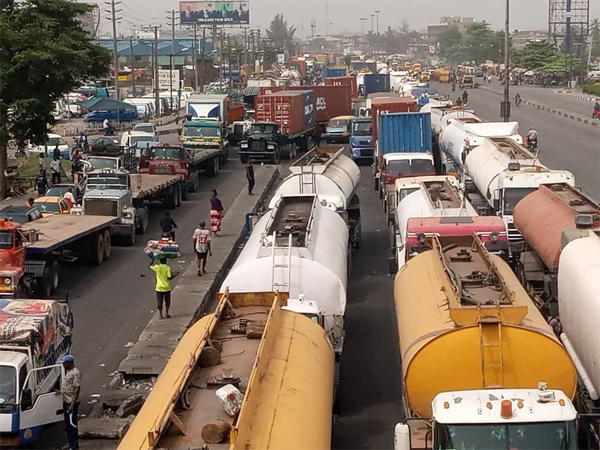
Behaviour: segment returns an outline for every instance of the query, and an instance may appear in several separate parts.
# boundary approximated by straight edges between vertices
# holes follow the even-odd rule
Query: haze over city
[[[501,0],[452,0],[443,2],[439,0],[380,0],[369,2],[354,0],[305,0],[301,1],[279,0],[250,0],[250,26],[265,28],[276,13],[283,13],[288,23],[297,26],[297,36],[310,35],[310,23],[313,18],[316,22],[315,34],[325,34],[327,20],[329,24],[329,33],[359,32],[361,28],[360,17],[367,17],[365,31],[370,30],[370,16],[376,10],[380,10],[379,21],[380,30],[384,30],[388,27],[397,28],[406,20],[411,29],[424,30],[428,24],[438,23],[441,16],[472,16],[480,20],[484,20],[491,24],[494,29],[503,27],[505,2]],[[159,24],[167,22],[166,9],[178,9],[179,1],[141,0],[123,0],[120,6],[124,20],[120,25],[124,30],[139,25],[153,23]],[[532,29],[543,30],[547,29],[548,0],[512,0],[511,29]],[[600,2],[593,2],[590,6],[590,18],[600,17]],[[103,20],[103,30],[108,32],[108,20]]]

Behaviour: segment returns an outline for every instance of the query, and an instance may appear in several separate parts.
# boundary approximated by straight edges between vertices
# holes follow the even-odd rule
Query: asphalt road
[[[359,189],[362,223],[362,239],[361,248],[355,252],[352,263],[352,271],[348,285],[348,300],[345,318],[346,338],[340,364],[340,413],[334,424],[332,449],[388,449],[393,447],[393,432],[395,424],[401,420],[401,371],[393,294],[393,278],[388,274],[387,259],[389,244],[387,224],[378,194],[373,188],[371,167],[361,167],[362,178]]]
[[[554,169],[566,169],[574,173],[577,185],[596,199],[600,199],[600,128],[587,125],[544,111],[540,111],[533,107],[525,105],[516,108],[513,103],[511,121],[519,121],[519,130],[522,135],[526,135],[531,126],[535,126],[539,134],[540,158],[543,164]],[[470,89],[469,93],[468,104],[481,118],[490,121],[501,121],[500,114],[500,105],[501,97],[481,89]],[[448,84],[432,83],[432,87],[438,89],[440,93],[449,94],[454,99],[459,93],[452,94]],[[562,94],[547,93],[543,95],[554,96],[562,100]],[[561,100],[555,100],[557,108]],[[511,85],[511,92],[515,91]],[[542,88],[530,88],[537,90]]]

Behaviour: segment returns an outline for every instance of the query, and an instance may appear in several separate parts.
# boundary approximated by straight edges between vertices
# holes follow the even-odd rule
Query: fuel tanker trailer
[[[290,173],[278,187],[269,204],[270,209],[274,208],[283,196],[309,194],[316,194],[320,202],[339,214],[347,224],[352,248],[360,247],[361,231],[360,201],[356,192],[360,179],[360,169],[352,159],[344,154],[344,148],[339,146],[322,146],[312,150],[293,163],[290,167]]]
[[[458,117],[450,121],[449,125],[443,130],[439,137],[440,148],[459,166],[463,166],[466,153],[470,149],[482,144],[485,137],[510,139],[521,145],[523,141],[518,131],[518,122],[485,122],[471,117],[463,118]]]
[[[569,355],[533,303],[509,267],[500,257],[490,254],[475,236],[447,242],[432,238],[432,249],[412,258],[396,276],[394,292],[403,376],[403,399],[406,423],[397,425],[395,431],[395,449],[423,448],[446,449],[470,448],[572,449],[576,441],[575,421],[577,414],[570,400],[576,392],[577,374]]]
[[[422,110],[422,112],[431,112],[431,126],[434,139],[438,138],[440,133],[456,118],[466,119],[471,118],[471,119],[480,120],[473,110],[465,108],[461,106],[441,105],[443,106],[434,106],[429,109]]]
[[[240,255],[221,286],[221,292],[242,293],[285,292],[288,296],[287,309],[310,317],[322,325],[338,356],[342,352],[344,337],[344,315],[345,311],[348,261],[348,228],[339,214],[321,203],[317,195],[282,196],[273,208],[260,218]]]
[[[513,223],[513,212],[516,204],[528,194],[536,190],[541,184],[564,183],[571,185],[575,183],[574,175],[570,171],[549,169],[542,164],[526,149],[511,139],[503,138],[486,138],[482,144],[468,151],[464,165],[466,172],[472,181],[466,184],[466,191],[467,197],[478,210],[480,214],[497,215],[501,217],[505,223],[511,242],[521,241],[522,237]]]

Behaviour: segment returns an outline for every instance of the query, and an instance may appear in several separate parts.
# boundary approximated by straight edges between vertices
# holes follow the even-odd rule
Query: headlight
[[[275,146],[273,145],[267,145],[267,149],[272,150],[276,149],[275,148]]]
[[[11,285],[12,283],[12,279],[10,277],[6,277],[5,279],[4,277],[4,281],[3,279],[5,285]]]
[[[123,217],[127,219],[131,219],[133,216],[131,212],[125,212],[123,215]]]
[[[497,232],[492,232],[490,236],[490,238],[492,242],[496,242],[497,241],[499,237],[499,233]]]
[[[247,148],[248,146],[248,144],[246,143],[241,143],[240,147],[243,148]]]

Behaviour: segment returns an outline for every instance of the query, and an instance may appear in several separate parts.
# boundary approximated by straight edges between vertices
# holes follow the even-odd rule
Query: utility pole
[[[375,14],[371,14],[371,32],[373,35],[374,31],[374,20]]]
[[[376,32],[378,36],[379,34],[379,14],[381,11],[379,10],[377,10],[375,11],[376,15]]]
[[[205,83],[205,73],[206,75],[205,68],[206,68],[205,53],[206,45],[205,47],[206,37],[206,27],[203,27],[202,40],[201,60],[202,66],[202,81],[201,88],[200,92],[203,92]]]
[[[133,51],[133,42],[132,44],[133,37],[130,37],[129,42],[129,50],[130,62],[132,73],[132,96],[136,98],[136,86],[135,73],[135,69]]]
[[[511,108],[510,99],[510,93],[509,50],[510,6],[510,0],[506,0],[505,34],[504,38],[504,63],[505,67],[504,90],[504,98],[501,107],[501,116],[507,123],[510,119]]]
[[[170,21],[172,38],[171,41],[171,49],[169,55],[169,82],[170,104],[173,109],[174,104],[173,91],[173,58],[175,51],[175,10],[171,10],[169,19]]]
[[[109,20],[113,21],[112,22],[113,40],[113,67],[115,75],[114,85],[115,87],[115,97],[118,101],[120,98],[119,91],[118,72],[119,74],[118,60],[117,37],[117,27],[116,29],[117,22],[122,17],[116,17],[117,13],[121,12],[121,10],[116,10],[116,5],[118,5],[122,2],[115,2],[115,0],[110,0],[110,2],[105,2],[105,4],[109,5],[111,9],[105,11],[110,14]]]
[[[158,31],[161,26],[150,26],[143,29],[153,31],[154,35],[153,48],[152,62],[153,80],[153,86],[155,98],[155,106],[156,114],[160,114],[160,98],[159,91],[158,68]]]
[[[193,23],[193,34],[194,38],[193,43],[193,55],[194,77],[194,91],[197,92],[198,90],[198,86],[199,82],[198,77],[198,54],[197,31],[197,23]]]

